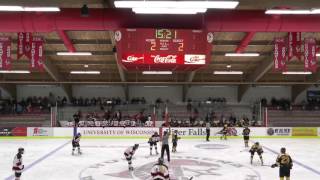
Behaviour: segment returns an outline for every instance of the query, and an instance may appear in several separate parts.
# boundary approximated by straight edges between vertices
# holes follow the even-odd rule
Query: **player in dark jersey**
[[[281,148],[280,152],[282,153],[277,157],[276,162],[276,163],[271,166],[272,168],[277,167],[279,167],[279,174],[280,180],[290,180],[290,172],[292,168],[293,164],[292,160],[290,156],[291,155],[286,154],[286,150],[285,148]]]
[[[21,175],[24,168],[23,162],[22,160],[22,156],[24,153],[24,148],[20,148],[19,147],[18,152],[15,156],[13,161],[13,165],[12,169],[15,173],[15,180],[20,180]]]
[[[258,143],[260,142],[256,142],[251,148],[249,151],[251,154],[251,158],[250,163],[252,164],[254,154],[256,153],[258,154],[261,161],[261,165],[263,165],[263,160],[262,156],[263,152],[262,146]]]
[[[227,138],[228,128],[226,124],[225,124],[223,128],[220,132],[221,135],[220,139],[223,140],[221,139],[227,140]]]
[[[153,146],[155,147],[156,155],[158,155],[157,147],[157,143],[160,141],[160,137],[156,131],[149,139],[148,143],[150,144],[150,155],[152,155],[152,150]]]
[[[176,129],[173,133],[172,137],[172,141],[173,145],[172,148],[172,152],[178,152],[176,151],[178,139],[182,139],[179,137],[178,136],[178,132]]]
[[[131,146],[126,149],[124,153],[126,159],[128,163],[129,169],[129,171],[133,171],[132,160],[133,155],[134,155],[136,150],[138,149],[139,145],[140,144],[136,144],[133,146]]]
[[[249,141],[250,129],[246,126],[243,130],[242,134],[244,139],[245,147],[249,147],[248,143]]]
[[[81,135],[79,132],[77,135],[73,137],[72,144],[72,155],[74,155],[75,148],[77,148],[78,152],[79,155],[83,154],[82,153],[80,149],[80,141]]]

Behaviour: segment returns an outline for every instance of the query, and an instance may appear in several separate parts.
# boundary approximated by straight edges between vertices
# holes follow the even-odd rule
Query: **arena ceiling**
[[[122,69],[117,63],[113,49],[114,44],[112,31],[77,31],[67,30],[62,32],[58,30],[50,33],[34,33],[45,37],[45,53],[46,57],[45,72],[34,71],[30,74],[0,74],[0,80],[2,87],[9,88],[17,84],[61,84],[68,89],[71,84],[121,84],[125,85],[130,84],[181,84],[185,85],[198,84],[222,84],[239,85],[239,91],[240,97],[251,85],[260,84],[274,85],[276,84],[293,86],[294,94],[298,94],[303,90],[313,84],[317,84],[320,77],[320,73],[318,72],[311,75],[283,75],[279,72],[273,71],[273,59],[272,55],[273,47],[273,41],[275,37],[283,37],[288,34],[284,32],[215,32],[214,37],[211,62],[208,66],[193,72],[175,72],[171,75],[144,75],[140,72],[129,72]],[[64,8],[80,8],[86,3],[90,9],[96,8],[114,8],[112,0],[1,0],[0,5],[44,6],[58,6]],[[309,9],[320,6],[319,0],[310,0],[306,1],[296,0],[239,0],[238,10],[264,10],[276,7],[289,7],[305,9]],[[27,59],[15,60],[17,33],[10,33],[2,32],[0,35],[9,36],[13,39],[13,70],[24,70],[29,69],[29,63]],[[68,51],[62,36],[67,37],[74,47],[76,51],[89,51],[93,53],[93,56],[57,56],[55,52],[64,51]],[[260,57],[226,57],[224,53],[234,52],[239,48],[244,52],[253,52],[260,53]],[[228,70],[227,65],[231,65],[231,70],[239,70],[244,72],[244,75],[213,75],[213,71],[218,70]],[[303,71],[303,62],[293,59],[288,65],[288,70],[293,71]],[[73,75],[69,72],[73,70],[96,70],[101,71],[101,75]],[[319,39],[319,32],[309,33],[302,33],[304,38],[311,35]],[[242,43],[245,39],[248,43]]]

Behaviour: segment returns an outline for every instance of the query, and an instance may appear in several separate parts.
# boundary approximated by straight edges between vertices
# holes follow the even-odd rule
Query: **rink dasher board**
[[[161,128],[139,127],[127,127],[125,128],[121,127],[82,127],[77,129],[82,135],[83,138],[102,138],[121,139],[142,138],[142,139],[150,137],[154,132],[158,132],[160,135],[164,133],[164,131],[168,131],[168,128]],[[252,127],[251,130],[250,137],[255,138],[289,138],[293,137],[302,138],[312,138],[320,136],[320,128],[310,127]],[[59,127],[55,128],[47,127],[28,127],[27,132],[27,137],[38,138],[72,138],[74,129],[71,127]],[[173,127],[170,131],[177,131],[179,137],[189,139],[200,139],[206,136],[206,127],[191,127],[179,128]],[[228,132],[228,138],[242,138],[242,134],[243,128],[231,127]],[[219,137],[221,136],[220,132],[222,128],[210,128],[210,137],[213,138]],[[16,137],[14,136],[0,136],[0,137]]]

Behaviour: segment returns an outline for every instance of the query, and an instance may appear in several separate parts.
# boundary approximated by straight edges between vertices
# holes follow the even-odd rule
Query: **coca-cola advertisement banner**
[[[292,59],[294,56],[301,60],[301,43],[302,45],[301,38],[301,32],[289,32],[288,35],[288,60]]]
[[[31,50],[32,42],[33,36],[32,38],[32,33],[26,32],[28,33],[23,32],[19,32],[18,34],[18,38],[17,53],[17,59],[19,59],[24,55],[29,59],[31,59]]]
[[[157,64],[158,65],[171,65],[169,64],[176,65],[202,65],[206,63],[206,55],[202,54],[188,54],[184,55],[164,54],[136,54],[133,53],[129,54],[124,54],[122,57],[122,63],[127,64],[138,64],[153,65]]]
[[[11,69],[11,38],[9,37],[0,37],[0,69],[4,69],[7,70]]]
[[[304,67],[305,71],[307,71],[316,72],[317,68],[316,53],[316,39],[314,38],[305,38],[304,45]]]
[[[34,69],[43,70],[43,64],[44,58],[43,54],[44,50],[44,42],[42,37],[33,37],[33,40],[31,44],[31,54],[30,65],[31,69]]]
[[[286,71],[286,49],[285,38],[275,38],[274,43],[274,69],[278,71]]]

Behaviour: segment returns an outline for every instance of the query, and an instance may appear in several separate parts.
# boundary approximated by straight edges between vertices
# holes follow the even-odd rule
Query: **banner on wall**
[[[27,130],[27,136],[53,136],[53,128],[39,127],[28,127]]]
[[[318,128],[312,127],[295,127],[293,128],[292,129],[292,136],[317,136],[317,134]]]
[[[274,69],[278,71],[286,71],[286,43],[285,38],[275,38],[274,43]]]
[[[33,37],[33,39],[31,45],[31,54],[30,63],[31,69],[43,70],[44,54],[43,55],[44,49],[44,42],[42,37]]]
[[[316,48],[316,39],[314,38],[305,38],[304,47],[304,70],[307,71],[316,72],[317,68]]]
[[[288,35],[288,60],[292,59],[294,56],[301,60],[301,32],[289,32]]]
[[[267,135],[272,136],[291,136],[292,134],[292,128],[286,127],[281,127],[279,128],[273,127],[269,128],[267,128]]]
[[[28,32],[19,32],[18,35],[17,53],[17,59],[19,59],[24,55],[29,59],[31,59],[31,53],[32,39],[32,33]]]
[[[0,69],[4,69],[7,70],[11,68],[11,38],[9,37],[0,37]]]

